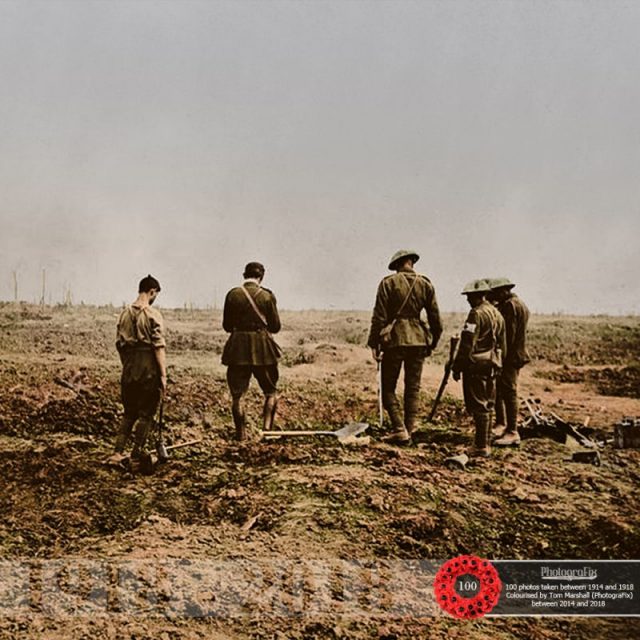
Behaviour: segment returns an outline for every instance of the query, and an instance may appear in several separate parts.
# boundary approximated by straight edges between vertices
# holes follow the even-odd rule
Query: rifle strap
[[[253,297],[249,292],[243,284],[241,288],[248,300],[255,313],[264,325],[266,327],[268,327],[268,323],[266,318],[263,313],[259,310]],[[258,293],[260,290],[258,288]]]

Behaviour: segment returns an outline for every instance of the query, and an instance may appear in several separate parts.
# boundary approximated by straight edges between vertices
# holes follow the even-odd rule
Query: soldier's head
[[[474,280],[466,284],[461,293],[466,296],[469,304],[472,308],[479,306],[485,299],[490,290],[490,286],[487,280],[481,279],[477,280]]]
[[[138,290],[139,294],[147,294],[149,304],[152,305],[161,289],[160,284],[158,280],[149,274],[140,281]]]
[[[487,279],[491,290],[488,294],[488,299],[493,302],[499,303],[505,300],[509,297],[511,291],[515,285],[509,278],[502,277],[498,278]]]
[[[243,277],[246,279],[252,278],[260,281],[264,278],[265,268],[261,263],[257,262],[249,262],[245,267],[243,274]]]
[[[398,250],[392,257],[389,263],[388,268],[391,270],[399,271],[405,268],[412,268],[415,263],[419,260],[419,256],[415,251],[409,250]]]

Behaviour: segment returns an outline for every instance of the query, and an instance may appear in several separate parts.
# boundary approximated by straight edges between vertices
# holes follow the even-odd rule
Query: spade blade
[[[354,437],[362,433],[368,429],[369,423],[353,422],[349,423],[340,429],[334,432],[334,435],[340,440],[349,439]]]

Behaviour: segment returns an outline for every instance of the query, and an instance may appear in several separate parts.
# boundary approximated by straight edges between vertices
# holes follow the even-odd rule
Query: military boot
[[[396,444],[402,446],[411,444],[411,437],[404,424],[400,410],[397,401],[386,409],[389,415],[393,430],[391,434],[382,438],[382,441],[389,444]]]
[[[481,457],[486,458],[490,456],[491,450],[489,446],[489,435],[491,418],[490,414],[474,414],[475,432],[474,447],[469,454],[473,457]]]
[[[134,427],[134,446],[131,455],[132,460],[141,458],[144,453],[146,442],[154,419],[150,417],[141,417],[136,420]]]
[[[417,424],[417,420],[419,408],[419,398],[411,396],[405,399],[404,416],[404,422],[406,429],[411,436],[418,428]]]
[[[505,398],[504,402],[507,421],[507,426],[501,437],[494,441],[495,446],[518,446],[521,440],[517,429],[518,403],[517,397],[512,397]]]
[[[493,445],[502,447],[511,446],[519,446],[521,439],[517,429],[514,431],[506,431],[504,435],[501,438],[494,440]]]
[[[132,429],[136,419],[125,415],[122,419],[118,435],[117,436],[114,449],[116,454],[122,454],[126,447],[131,436]]]

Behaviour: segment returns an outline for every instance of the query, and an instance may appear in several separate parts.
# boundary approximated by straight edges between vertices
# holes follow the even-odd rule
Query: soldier
[[[158,281],[149,274],[139,282],[139,294],[135,302],[125,307],[121,313],[117,325],[117,338],[116,345],[123,367],[121,379],[121,395],[124,408],[124,414],[115,447],[114,461],[122,461],[124,450],[133,432],[134,444],[131,456],[132,461],[138,461],[144,452],[145,444],[161,399],[166,391],[167,382],[164,325],[161,313],[152,307],[161,289]]]
[[[435,349],[442,333],[442,325],[433,285],[427,277],[416,273],[413,268],[419,257],[415,251],[401,250],[392,255],[388,268],[396,273],[384,278],[379,285],[371,322],[368,344],[375,360],[381,361],[382,395],[383,403],[391,421],[393,432],[383,440],[391,443],[403,445],[411,443],[411,434],[416,428],[421,374],[425,357]],[[404,421],[395,391],[400,372],[404,364]],[[428,325],[420,319],[421,309],[426,309]]]
[[[257,380],[265,397],[263,412],[263,430],[270,430],[274,421],[277,403],[277,382],[279,376],[277,362],[281,352],[271,334],[279,331],[281,326],[274,294],[269,290],[260,286],[265,272],[264,266],[257,262],[251,262],[246,265],[243,275],[246,281],[241,286],[231,289],[225,299],[223,315],[223,329],[231,334],[225,345],[222,356],[222,363],[227,366],[227,379],[232,397],[232,410],[237,440],[242,441],[247,440],[246,419],[242,399],[248,389],[252,374]]]
[[[506,354],[503,358],[503,368],[497,382],[496,407],[496,425],[493,432],[496,437],[494,444],[498,446],[517,446],[521,442],[517,427],[518,405],[518,393],[517,389],[519,370],[530,361],[526,346],[526,335],[529,311],[524,303],[512,290],[515,284],[507,278],[498,278],[490,280],[491,291],[488,298],[495,304],[505,320],[506,344]]]
[[[505,346],[505,328],[503,318],[493,305],[485,299],[491,288],[486,280],[476,280],[466,285],[461,293],[465,295],[471,308],[462,331],[458,351],[452,366],[454,380],[459,380],[462,372],[464,398],[466,409],[473,417],[475,425],[474,447],[470,455],[485,457],[490,456],[489,438],[491,415],[495,401],[495,377],[501,366],[501,361]]]

